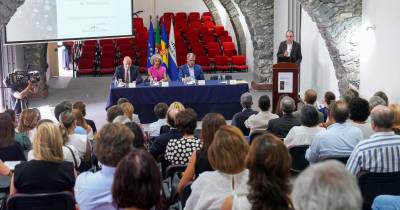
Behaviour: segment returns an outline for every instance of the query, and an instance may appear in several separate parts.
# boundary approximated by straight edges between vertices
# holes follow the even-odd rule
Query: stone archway
[[[213,0],[203,0],[203,1],[207,7],[211,14],[213,18],[213,19],[217,25],[221,25],[222,24],[220,16],[214,3],[213,4]]]
[[[26,0],[0,0],[0,29],[2,29],[9,21],[13,15],[16,11],[18,7],[22,5],[25,1]]]

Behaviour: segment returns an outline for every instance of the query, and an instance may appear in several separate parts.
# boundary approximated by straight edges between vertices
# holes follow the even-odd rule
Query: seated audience
[[[121,107],[117,105],[114,105],[110,107],[107,110],[107,119],[108,123],[112,123],[113,121],[117,116],[124,115],[124,113]]]
[[[77,134],[74,132],[76,127],[76,119],[72,112],[70,111],[65,111],[60,114],[60,118],[59,120],[60,124],[59,127],[66,146],[70,148],[71,148],[72,145],[79,153],[79,158],[83,159],[87,153],[90,151],[86,151],[91,147],[88,146],[89,142],[87,136],[88,135]]]
[[[115,178],[112,187],[112,192],[113,202],[116,206],[117,209],[138,209],[142,210],[159,209],[161,202],[160,189],[161,191],[161,175],[158,167],[152,156],[144,150],[133,150],[120,161],[115,172]]]
[[[33,135],[35,131],[35,128],[39,120],[37,113],[37,112],[32,109],[24,109],[21,113],[19,117],[20,117],[16,131],[15,140],[23,147],[24,151],[27,151],[31,149],[32,143]]]
[[[126,98],[119,98],[117,101],[117,105],[119,106],[123,103],[127,103],[125,102],[132,103]]]
[[[360,210],[362,206],[362,196],[356,178],[347,171],[343,164],[333,160],[330,160],[312,165],[309,167],[298,176],[294,182],[292,196],[293,208],[297,210]]]
[[[54,114],[57,121],[59,121],[59,117],[62,112],[67,111],[72,111],[72,103],[69,101],[63,101],[61,102],[55,106],[54,110]]]
[[[284,140],[284,144],[289,148],[294,146],[301,145],[309,145],[313,142],[314,138],[317,134],[318,133],[326,129],[323,128],[318,126],[319,122],[319,116],[318,112],[314,106],[308,105],[306,105],[301,109],[300,114],[300,120],[302,124],[301,126],[295,126],[291,129],[290,130],[288,134]]]
[[[214,140],[211,144],[208,150],[208,158],[212,167],[215,171],[210,171],[204,172],[195,180],[191,186],[192,191],[186,203],[185,210],[221,209],[220,208],[223,202],[226,197],[233,194],[244,194],[248,193],[249,170],[245,168],[245,159],[249,150],[249,146],[242,133],[237,127],[224,125],[215,133]]]
[[[353,98],[357,98],[359,97],[359,93],[355,90],[351,88],[349,89],[347,89],[342,96],[342,99],[345,103],[350,104],[351,100],[355,99]]]
[[[244,123],[247,128],[250,129],[250,133],[252,133],[256,130],[266,130],[269,120],[274,119],[279,117],[278,115],[274,114],[272,114],[269,110],[271,106],[271,104],[270,99],[268,95],[264,95],[259,98],[258,105],[261,111],[256,114],[251,115]]]
[[[378,96],[372,96],[369,100],[369,107],[371,111],[374,107],[375,107],[379,105],[387,106],[389,104],[386,104],[385,100]]]
[[[393,104],[388,107],[394,112],[394,116],[393,131],[398,135],[400,135],[400,105],[398,104]]]
[[[11,117],[14,127],[16,128],[18,127],[18,123],[16,119],[16,114],[14,110],[10,109],[6,109],[5,111],[4,109],[4,113],[10,114],[8,115]]]
[[[371,210],[396,210],[400,209],[400,196],[396,195],[380,195],[376,197],[375,197],[374,201],[371,208],[373,209]]]
[[[269,134],[264,134],[257,137],[251,145],[249,153],[246,158],[246,166],[249,170],[249,180],[248,182],[249,192],[242,194],[236,193],[226,198],[221,209],[224,210],[247,210],[258,209],[291,210],[292,208],[291,200],[289,196],[291,191],[290,177],[291,157],[287,149],[280,139],[273,135]]]
[[[120,115],[116,117],[112,122],[113,123],[119,123],[124,124],[132,122],[127,116],[123,115]]]
[[[371,125],[367,120],[370,114],[369,106],[368,101],[362,98],[356,98],[351,101],[349,105],[350,117],[349,123],[354,126],[360,128],[363,134],[363,139],[367,139],[368,138],[373,134],[373,129],[372,131]]]
[[[15,140],[15,129],[14,124],[12,120],[12,117],[7,113],[0,113],[0,160],[5,161],[25,161],[26,159],[24,153],[23,147]]]
[[[111,189],[113,184],[116,167],[122,158],[132,150],[132,144],[134,137],[133,133],[125,125],[117,123],[111,123],[105,125],[98,133],[95,138],[94,152],[99,161],[102,165],[101,171],[95,172],[82,172],[77,178],[75,186],[75,197],[80,209],[89,210],[111,210],[118,209],[113,204]]]
[[[62,137],[58,128],[54,123],[45,122],[38,125],[33,140],[33,147],[34,159],[27,162],[23,162],[15,166],[14,174],[11,180],[10,195],[13,195],[17,193],[25,193],[29,194],[42,193],[52,193],[64,191],[72,191],[75,183],[75,177],[73,164],[69,162],[64,161],[62,146]]]
[[[84,129],[85,132],[82,134],[87,135],[87,138],[91,141],[93,141],[94,137],[94,134],[92,129],[91,126],[88,125],[82,114],[80,110],[76,109],[73,109],[72,112],[76,120],[76,127],[80,127]]]
[[[324,97],[324,101],[322,107],[317,111],[321,111],[319,112],[323,113],[324,117],[324,122],[326,122],[328,118],[328,108],[330,104],[336,100],[336,97],[334,93],[330,91],[326,91],[328,92],[325,92]]]
[[[154,81],[157,82],[161,81],[163,82],[168,81],[167,75],[166,73],[166,69],[163,65],[162,67],[162,59],[160,55],[158,54],[154,54],[151,58],[150,60],[152,65],[149,69],[148,67],[148,74],[150,81]]]
[[[248,136],[250,131],[245,125],[245,122],[251,115],[256,114],[258,113],[251,108],[251,107],[253,103],[251,94],[248,92],[241,94],[241,99],[242,111],[235,114],[232,119],[231,125],[233,125],[237,127],[242,131],[243,135]]]
[[[309,89],[307,90],[306,91],[304,97],[304,105],[310,105],[316,107],[314,108],[318,108],[316,106],[317,97],[317,93],[315,90]],[[318,116],[318,122],[321,123],[325,122],[324,119],[323,113],[317,110]],[[297,111],[293,112],[293,116],[294,116],[300,120],[301,120],[301,115],[300,111],[302,109],[300,109]]]
[[[388,96],[383,91],[379,91],[375,93],[374,92],[374,96],[377,96],[381,98],[385,101],[386,105],[390,105],[389,104]]]
[[[400,136],[395,134],[392,129],[393,125],[394,115],[393,111],[389,108],[385,106],[379,105],[374,108],[371,113],[371,126],[375,133],[369,138],[358,143],[351,155],[347,163],[348,170],[354,175],[358,175],[359,172],[374,172],[378,173],[397,172],[400,170],[398,166],[398,160],[400,159],[400,155],[398,151],[400,151]]]
[[[124,124],[132,131],[133,135],[134,133],[133,147],[139,149],[147,149],[145,146],[145,136],[142,129],[137,123],[133,122],[129,122]]]
[[[288,96],[287,94],[283,94],[281,95],[280,95],[277,101],[275,109],[273,113],[279,116],[280,117],[284,116],[283,115],[283,112],[282,112],[280,104],[281,104],[282,99],[286,96]]]
[[[299,119],[293,116],[293,114],[292,114],[295,109],[295,102],[291,97],[287,96],[283,97],[280,103],[281,111],[282,109],[283,115],[279,118],[270,120],[268,124],[267,131],[268,131],[283,139],[285,138],[292,127],[301,125],[301,123]]]
[[[183,136],[179,139],[171,139],[168,143],[165,154],[165,159],[174,165],[185,165],[187,164],[192,153],[201,148],[201,144],[200,140],[194,136],[194,131],[197,125],[197,116],[196,112],[192,109],[189,108],[178,112],[175,118],[175,124],[177,129]]]
[[[211,166],[208,159],[208,150],[213,140],[215,132],[222,126],[226,124],[226,120],[221,114],[217,113],[209,113],[203,117],[202,122],[201,139],[202,145],[201,149],[194,152],[190,158],[186,169],[179,183],[178,190],[180,193],[188,183],[194,178],[198,178],[200,174],[206,171],[212,171],[214,170]]]
[[[83,116],[84,117],[86,117],[86,103],[85,105],[82,101],[78,101],[73,104],[73,109],[77,109],[80,110]],[[92,128],[93,134],[96,134],[97,130],[96,126],[93,120],[92,120],[85,118],[84,118],[85,120],[88,125]]]
[[[165,103],[158,103],[154,108],[154,112],[155,116],[159,119],[157,121],[150,124],[149,127],[149,134],[151,137],[155,137],[160,135],[160,130],[162,126],[166,125],[166,114],[168,109],[168,105]]]
[[[176,109],[180,111],[180,110],[184,110],[185,108],[183,104],[179,102],[175,101],[176,102],[171,103],[169,107],[168,108],[167,112],[172,109]],[[160,135],[168,132],[170,128],[170,127],[167,122],[167,124],[162,126],[161,125],[160,131]]]
[[[136,123],[140,124],[140,120],[138,115],[136,114],[134,114],[134,109],[133,105],[129,102],[125,102],[120,105],[119,105],[122,109],[123,111],[125,116],[127,117],[132,121]]]
[[[150,146],[149,152],[153,155],[153,157],[157,160],[159,156],[164,156],[166,149],[168,144],[171,139],[178,139],[182,138],[182,134],[176,129],[175,122],[176,115],[179,113],[179,109],[169,109],[167,113],[167,124],[168,124],[170,128],[168,132],[162,134],[154,139]]]
[[[314,139],[311,145],[306,152],[305,157],[310,163],[314,163],[321,159],[332,157],[346,157],[350,155],[357,143],[363,139],[363,135],[362,131],[358,128],[347,123],[346,122],[349,116],[349,111],[347,103],[340,100],[336,101],[333,107],[332,114],[334,123],[328,127],[326,131],[322,131],[317,134]]]

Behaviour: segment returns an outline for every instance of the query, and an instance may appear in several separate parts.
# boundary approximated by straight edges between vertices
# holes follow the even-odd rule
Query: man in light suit
[[[137,66],[132,65],[132,61],[130,57],[129,56],[125,56],[123,61],[123,65],[118,66],[116,70],[114,75],[114,79],[118,81],[120,79],[125,83],[130,83],[135,81],[136,83],[140,83],[142,82],[142,78],[140,75],[139,71],[139,67]],[[128,80],[125,79],[128,78]]]
[[[301,47],[299,43],[294,41],[294,35],[293,31],[289,30],[286,32],[286,36],[287,40],[280,43],[279,49],[277,55],[278,59],[278,63],[279,62],[285,58],[289,58],[290,62],[300,65],[302,58]]]
[[[179,77],[180,81],[182,78],[190,78],[193,80],[204,80],[204,77],[203,72],[200,65],[195,64],[195,60],[196,58],[195,54],[191,53],[188,53],[187,56],[187,64],[183,65],[179,68]]]

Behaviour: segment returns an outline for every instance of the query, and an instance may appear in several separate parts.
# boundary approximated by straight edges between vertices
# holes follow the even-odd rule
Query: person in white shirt
[[[277,54],[278,60],[279,63],[282,59],[283,58],[289,58],[290,62],[300,65],[302,58],[301,47],[299,43],[294,41],[294,32],[290,30],[289,29],[286,33],[286,40],[280,43],[279,49]]]
[[[318,112],[314,106],[310,105],[305,105],[300,111],[300,120],[302,124],[301,126],[295,126],[290,130],[288,134],[284,140],[284,144],[289,148],[294,146],[301,145],[311,145],[313,140],[317,133],[326,129],[323,128],[318,126],[319,122],[319,116]]]
[[[158,119],[158,120],[154,122],[149,125],[149,130],[148,130],[150,137],[156,137],[160,135],[160,130],[163,125],[166,125],[166,114],[168,109],[168,105],[165,103],[158,103],[154,108],[154,113]]]
[[[250,129],[250,134],[256,130],[266,130],[270,119],[275,119],[279,117],[278,115],[274,114],[269,111],[271,104],[270,99],[268,95],[264,95],[260,97],[258,101],[258,105],[261,111],[259,113],[251,115],[244,123],[246,127]]]
[[[83,159],[86,153],[91,152],[86,150],[90,148],[89,143],[87,136],[88,135],[79,134],[75,133],[76,123],[76,119],[72,112],[70,111],[65,111],[60,114],[59,120],[60,124],[60,129],[63,136],[64,144],[66,146],[72,146],[74,147],[78,150],[79,154],[79,158]]]

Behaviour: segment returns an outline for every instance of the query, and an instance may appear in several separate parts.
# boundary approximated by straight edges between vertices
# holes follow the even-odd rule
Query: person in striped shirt
[[[368,139],[362,141],[357,144],[348,161],[346,167],[353,175],[357,175],[361,172],[370,172],[383,173],[396,172],[400,171],[400,135],[395,135],[392,129],[394,118],[394,112],[386,106],[378,105],[371,111],[371,126],[375,133]]]

